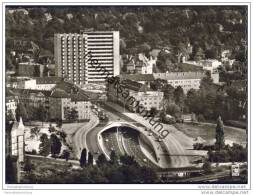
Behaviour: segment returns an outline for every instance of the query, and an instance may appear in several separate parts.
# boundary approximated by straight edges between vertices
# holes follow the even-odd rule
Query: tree
[[[187,93],[186,99],[185,101],[186,105],[189,109],[190,112],[199,113],[200,111],[199,105],[201,105],[202,104],[200,100],[199,99],[198,92],[194,89],[190,89]]]
[[[140,174],[142,179],[144,183],[155,183],[157,180],[158,179],[156,173],[152,168],[148,167],[144,167],[146,166],[140,168]]]
[[[53,127],[51,123],[49,126],[48,132],[49,131],[51,133],[55,132],[56,130],[54,126]]]
[[[34,68],[34,74],[33,72],[34,76],[35,77],[40,77],[40,66],[39,65],[35,65]]]
[[[165,87],[161,90],[164,92],[164,96],[168,101],[169,103],[173,102],[174,98],[174,91],[175,91],[174,87],[169,84],[165,85]]]
[[[74,108],[72,108],[71,111],[71,120],[74,121],[78,120],[78,111]]]
[[[206,161],[203,165],[203,167],[202,167],[205,173],[211,173],[212,172],[211,163],[208,161]]]
[[[218,57],[218,52],[215,48],[211,48],[211,49],[205,51],[205,55],[207,59],[217,59]]]
[[[47,134],[42,134],[40,138],[40,142],[41,142],[39,146],[39,154],[43,155],[44,156],[48,156],[50,153],[50,144],[51,146],[50,141],[48,138]]]
[[[37,127],[33,127],[35,128],[31,128],[31,130],[30,130],[32,135],[38,136],[38,135],[40,131],[41,130]]]
[[[69,122],[73,122],[77,120],[78,118],[78,111],[74,108],[73,107],[70,111],[70,109],[66,107],[64,109],[64,115],[67,121],[68,119]]]
[[[80,162],[80,166],[83,167],[87,164],[87,152],[86,148],[84,148],[81,153],[81,156],[79,162]]]
[[[48,118],[47,116],[48,114],[46,108],[42,105],[41,104],[38,108],[37,113],[38,119],[42,122],[42,126],[43,126],[43,122]]]
[[[34,166],[31,162],[29,158],[26,158],[24,164],[24,171],[30,173],[35,167]]]
[[[164,89],[164,88],[167,84],[167,81],[162,79],[158,79],[154,80],[154,81],[150,83],[150,88],[156,91]]]
[[[158,113],[158,109],[157,111],[156,107],[151,107],[150,111],[150,115],[153,117]]]
[[[60,140],[55,134],[51,134],[50,138],[51,146],[51,152],[52,156],[58,155],[60,153],[62,144],[61,144]]]
[[[21,116],[23,120],[26,121],[28,120],[28,114],[26,109],[24,105],[22,104],[24,103],[20,103],[17,105],[16,114],[16,118],[18,121]]]
[[[142,43],[144,44],[140,45],[138,49],[140,53],[142,53],[147,54],[151,49],[150,45],[146,44],[148,43]]]
[[[181,86],[179,86],[175,89],[174,94],[175,102],[179,107],[180,105],[181,110],[183,110],[185,97],[183,89]]]
[[[15,117],[12,110],[8,110],[6,113],[6,120],[9,121],[14,121],[15,119]]]
[[[225,145],[224,136],[224,128],[223,121],[222,121],[220,116],[219,116],[217,121],[216,132],[216,141],[215,145],[218,150],[219,150],[223,149]]]
[[[59,134],[63,141],[66,142],[66,140],[67,134],[65,132],[61,131],[60,130]]]
[[[120,162],[124,165],[138,165],[138,164],[135,160],[133,156],[125,155],[121,156],[120,157]]]
[[[209,90],[209,88],[212,84],[213,83],[213,79],[211,78],[211,74],[208,70],[206,73],[206,74],[202,79],[200,85],[200,90]]]
[[[181,116],[181,110],[179,106],[174,103],[168,105],[166,110],[167,114],[171,115],[178,118]]]
[[[103,153],[99,155],[97,160],[96,163],[99,167],[100,166],[107,164],[107,160],[104,154]]]
[[[116,165],[114,164],[118,164],[118,160],[119,160],[117,155],[115,151],[113,150],[110,155],[110,163]]]
[[[5,178],[6,184],[16,184],[17,182],[17,173],[16,166],[14,166],[14,162],[18,159],[15,159],[18,157],[8,155],[6,158],[5,165],[6,169],[5,170]]]
[[[57,119],[56,121],[57,127],[61,128],[62,126],[62,120],[61,119]]]
[[[88,165],[93,165],[93,156],[91,152],[88,152]]]
[[[68,150],[64,150],[63,153],[63,157],[67,162],[69,160],[70,152]]]

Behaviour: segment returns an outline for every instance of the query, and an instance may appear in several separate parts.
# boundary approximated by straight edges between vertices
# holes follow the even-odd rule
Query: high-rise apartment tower
[[[85,31],[80,34],[55,34],[54,39],[54,51],[56,67],[56,76],[62,77],[74,83],[79,85],[89,83],[104,83],[107,76],[115,76],[119,75],[119,31],[97,31],[85,32]],[[88,59],[88,52],[90,52],[93,60],[97,60],[99,68],[95,68]],[[100,70],[102,66],[106,71],[106,75],[105,72]]]

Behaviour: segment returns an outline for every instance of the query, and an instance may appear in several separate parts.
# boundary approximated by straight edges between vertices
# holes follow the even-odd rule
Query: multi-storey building
[[[67,79],[75,84],[79,84],[80,85],[88,83],[103,83],[108,76],[114,76],[119,75],[119,31],[97,31],[95,32],[83,32],[80,34],[55,34],[54,39],[55,60],[56,64],[56,76],[67,78]],[[89,59],[88,53],[90,53],[92,60],[97,60],[98,63],[95,65]],[[99,69],[103,67],[106,71],[106,74]],[[98,68],[93,66],[99,66]]]
[[[37,76],[37,77],[41,76],[42,78],[44,70],[45,67],[46,66],[41,64],[28,62],[23,62],[18,64],[18,73],[16,73],[20,76],[32,77]]]
[[[128,73],[146,74],[152,74],[153,72],[153,67],[156,63],[156,61],[157,59],[151,56],[149,58],[144,55],[146,54],[140,53],[134,56],[129,55],[131,56],[126,55],[125,57],[125,61],[126,69]]]
[[[119,88],[115,87],[115,83],[112,84],[108,83],[108,99],[112,101],[118,102],[118,103],[132,111],[138,111],[138,107],[142,106],[145,110],[150,111],[152,107],[153,108],[157,108],[155,109],[160,110],[162,109],[163,92],[151,90],[147,85],[130,80],[123,80],[118,77],[116,77],[120,82],[120,84],[124,90],[120,92]],[[124,94],[128,94],[126,99]],[[135,105],[139,105],[140,106],[135,106]]]
[[[181,86],[183,89],[185,93],[191,89],[199,89],[201,80],[205,75],[205,73],[203,72],[170,72],[168,73],[155,73],[153,74],[155,79],[160,79],[167,80],[167,83],[171,85],[175,88],[179,86]]]
[[[48,112],[50,119],[66,120],[65,113],[65,109],[70,109],[75,108],[78,114],[78,120],[88,120],[90,116],[90,103],[89,96],[82,90],[73,84],[69,82],[61,81],[56,84],[51,90],[43,90],[21,89],[12,89],[8,91],[14,94],[17,98],[18,102],[22,103],[26,107],[39,108],[37,107],[43,106]],[[7,102],[6,105],[9,109],[13,107],[14,102]],[[51,83],[54,83],[54,79],[53,79]],[[11,105],[10,107],[10,103],[12,103]]]
[[[103,67],[106,71],[106,74],[98,70],[96,70],[96,68],[92,66],[90,61],[86,62],[88,63],[87,70],[88,68],[88,83],[101,83],[105,82],[106,77],[115,76],[119,75],[120,71],[120,67],[119,60],[120,62],[119,49],[119,31],[97,31],[93,32],[82,32],[87,35],[87,49],[89,53],[90,51],[93,57],[93,59],[98,60],[99,66],[99,67]]]
[[[86,74],[87,76],[87,71],[85,59],[85,55],[87,52],[87,35],[83,34],[55,34],[54,37],[54,48],[55,64],[56,62],[55,68],[55,72],[56,76],[62,77],[67,79],[75,84],[78,84],[85,83],[87,79]]]
[[[51,91],[40,90],[22,89],[12,89],[12,92],[18,97],[18,101],[24,105],[25,107],[29,107],[29,106],[38,108],[40,106],[44,106],[47,110],[49,107],[49,98]]]
[[[219,61],[215,59],[209,59],[205,60],[202,60],[201,62],[203,66],[203,70],[206,70],[211,72],[211,73],[215,71],[215,69],[216,71],[218,67],[222,65],[223,64]]]
[[[59,120],[66,121],[68,120],[67,113],[67,112],[71,112],[74,109],[77,115],[77,120],[80,121],[89,120],[90,118],[90,108],[91,104],[89,100],[79,94],[67,94],[65,91],[57,89],[58,90],[53,91],[49,99],[50,108],[49,106],[49,108],[50,118],[54,120]]]
[[[7,119],[11,119],[11,120],[15,119],[17,106],[18,102],[18,97],[12,92],[7,88],[6,87],[6,92],[5,105],[5,109],[6,115],[10,117],[11,118],[7,118]]]
[[[37,77],[33,79],[37,80],[36,81],[36,88],[34,89],[41,90],[52,90],[58,83],[62,82],[62,78],[58,77]]]

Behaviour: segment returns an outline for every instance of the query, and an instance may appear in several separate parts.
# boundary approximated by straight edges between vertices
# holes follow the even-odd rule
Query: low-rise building
[[[211,73],[215,71],[218,67],[222,65],[223,64],[219,61],[215,59],[209,59],[205,60],[201,60],[201,62],[203,66],[203,70],[206,70],[211,72]]]
[[[45,65],[43,65],[36,63],[27,62],[23,62],[18,64],[18,75],[21,76],[25,76],[32,77],[37,76],[38,78],[38,76],[42,77],[43,76],[43,72],[45,67]]]
[[[175,88],[179,86],[181,86],[186,94],[190,89],[199,89],[201,80],[205,75],[205,73],[203,72],[170,72],[168,73],[155,73],[153,74],[155,79],[160,79],[167,80],[168,84],[172,85]]]
[[[120,77],[119,78],[122,80],[130,80],[135,81],[142,84],[147,84],[145,85],[150,86],[150,83],[154,81],[155,79],[153,75],[154,74],[122,74],[118,76]]]
[[[19,80],[17,83],[17,87],[15,88],[22,89],[36,89],[36,81],[35,79],[25,78],[27,79]]]
[[[152,74],[153,72],[153,67],[156,63],[156,60],[151,57],[150,58],[150,59],[145,56],[145,55],[141,53],[136,56],[136,59],[135,64],[136,62],[135,69],[137,74]]]
[[[83,90],[71,83],[66,82],[62,81],[54,85],[54,86],[51,90],[47,90],[46,91],[44,87],[43,90],[21,89],[11,89],[12,93],[18,97],[18,101],[22,103],[26,107],[30,106],[34,108],[38,108],[42,106],[46,109],[49,115],[49,118],[53,120],[57,119],[65,121],[66,119],[66,112],[69,110],[76,109],[78,117],[77,120],[89,120],[90,116],[90,105],[91,105],[89,97]],[[54,79],[49,85],[53,84]]]
[[[49,91],[38,90],[24,89],[12,89],[11,91],[18,97],[18,101],[24,105],[25,107],[28,106],[34,107],[38,108],[40,106],[44,106],[47,110],[49,107],[49,97],[51,92]]]
[[[8,116],[12,119],[15,119],[17,106],[18,102],[18,100],[14,93],[13,93],[7,88],[6,92],[5,105],[5,111],[7,115]]]
[[[223,62],[228,61],[230,56],[231,56],[231,51],[229,50],[224,50],[222,51],[221,52],[221,61]]]
[[[153,72],[153,66],[156,64],[157,58],[156,58],[152,56],[151,55],[148,59],[143,53],[140,53],[134,56],[126,56],[127,60],[124,61],[128,61],[126,63],[126,69],[128,73],[146,74],[152,74]]]
[[[153,108],[154,108],[161,111],[162,107],[161,103],[163,99],[163,92],[151,90],[147,85],[130,80],[123,80],[118,77],[116,77],[116,81],[114,82],[119,82],[121,86],[121,88],[125,90],[123,91],[119,92],[118,87],[115,87],[115,83],[112,84],[108,83],[108,99],[112,101],[118,102],[118,103],[132,111],[138,111],[138,109],[141,105],[145,110],[150,111],[152,107]]]
[[[12,88],[25,89],[38,90],[49,91],[53,89],[56,85],[58,83],[62,81],[63,79],[64,78],[56,77],[35,77],[33,78],[27,78],[19,79],[18,78],[16,87],[14,87]]]
[[[36,83],[36,89],[39,90],[51,90],[55,87],[57,83],[61,82],[63,79],[59,77],[35,77]]]

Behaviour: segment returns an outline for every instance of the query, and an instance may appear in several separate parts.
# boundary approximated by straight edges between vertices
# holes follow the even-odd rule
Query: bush
[[[205,122],[205,119],[203,115],[201,114],[200,113],[197,117],[198,121],[203,122]]]
[[[203,169],[205,173],[212,173],[211,163],[208,161],[206,161],[203,165]]]

